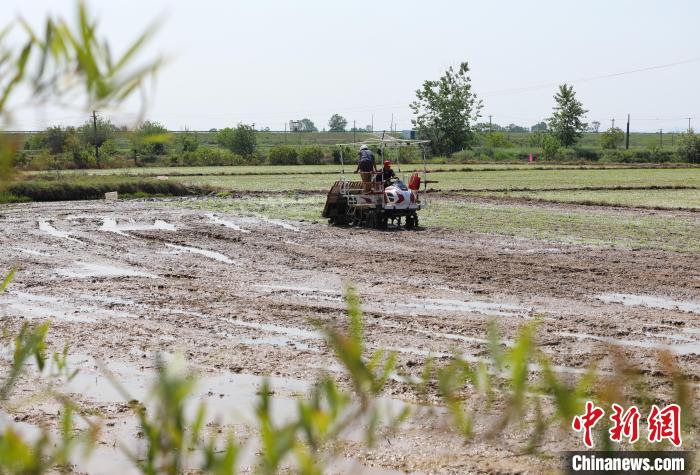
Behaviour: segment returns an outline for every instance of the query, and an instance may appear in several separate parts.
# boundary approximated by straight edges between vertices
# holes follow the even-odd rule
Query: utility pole
[[[663,132],[661,128],[659,132],[660,148],[663,148],[663,141],[662,136]]]
[[[690,133],[691,129],[691,117],[689,117],[688,120],[688,133]]]
[[[371,114],[371,132],[374,132],[374,126],[373,128],[374,120],[374,116],[375,115]]]
[[[614,126],[615,122],[615,118],[612,118],[611,121],[612,125],[611,126],[612,129],[614,129],[615,125]]]
[[[491,134],[492,128],[492,117],[493,116],[489,115],[489,134]]]
[[[97,119],[96,112],[97,111],[93,110],[92,118],[93,118],[94,140],[97,167],[99,168],[99,147],[97,137]]]
[[[629,149],[630,123],[630,114],[628,113],[627,123],[626,130],[626,138],[625,149],[627,150]]]
[[[353,143],[356,143],[356,122],[354,119],[353,124]]]

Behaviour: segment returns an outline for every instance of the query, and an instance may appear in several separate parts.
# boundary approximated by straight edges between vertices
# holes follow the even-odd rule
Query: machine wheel
[[[378,216],[376,212],[374,211],[369,211],[367,219],[367,223],[368,227],[373,228],[378,228],[379,226]]]
[[[384,214],[383,214],[379,217],[378,224],[378,228],[381,229],[387,229],[388,225],[388,217]]]
[[[416,214],[415,213],[406,217],[406,221],[405,228],[408,229],[413,229],[417,227],[418,227],[418,218]]]

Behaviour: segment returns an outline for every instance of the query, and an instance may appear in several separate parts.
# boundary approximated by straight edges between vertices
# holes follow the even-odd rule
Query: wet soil
[[[18,273],[8,292],[0,297],[4,326],[16,329],[27,319],[52,319],[49,343],[56,350],[69,343],[72,354],[85,355],[81,361],[108,361],[151,369],[153,352],[183,353],[204,377],[273,376],[308,384],[325,368],[345,380],[311,319],[332,325],[345,320],[343,297],[344,286],[354,283],[362,296],[368,347],[396,349],[401,373],[419,375],[426,356],[446,356],[456,350],[475,361],[487,354],[486,323],[495,318],[506,345],[514,340],[521,325],[535,318],[541,319],[536,340],[561,371],[577,374],[595,360],[603,371],[610,370],[611,345],[616,345],[646,373],[655,374],[660,347],[676,353],[683,372],[700,375],[700,257],[696,254],[586,246],[574,246],[441,229],[379,231],[329,227],[324,224],[270,220],[186,209],[157,202],[127,201],[115,203],[81,202],[10,205],[0,207],[0,270],[16,266]],[[448,472],[540,472],[559,468],[558,451],[580,447],[580,441],[569,430],[545,436],[544,457],[521,454],[527,438],[514,432],[501,439],[468,444],[441,423],[416,417],[397,435],[368,452],[348,441],[346,455],[366,467],[403,471]],[[94,393],[80,390],[78,396],[83,404],[102,408],[118,427],[127,423],[128,411]],[[39,404],[26,409],[29,422],[55,425],[56,409]],[[415,403],[416,396],[408,385],[395,381],[389,385],[386,397]],[[118,436],[107,427],[103,443],[108,447]],[[239,403],[222,396],[216,404]],[[94,370],[94,363],[85,363],[85,371]]]

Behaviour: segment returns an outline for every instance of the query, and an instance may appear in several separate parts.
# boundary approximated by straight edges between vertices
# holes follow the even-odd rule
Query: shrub
[[[691,128],[687,133],[681,135],[678,148],[678,153],[682,161],[693,163],[700,163],[700,137],[694,133],[694,132]]]
[[[493,132],[485,135],[484,138],[484,142],[486,146],[494,148],[504,147],[511,147],[514,145],[510,142],[505,134],[501,132]]]
[[[74,130],[71,128],[64,128],[60,126],[56,126],[52,127],[48,127],[44,134],[44,146],[47,147],[50,153],[55,155],[64,152],[64,144],[68,136],[73,134]]]
[[[614,150],[607,150],[603,152],[600,162],[609,163],[620,163],[625,161],[625,157],[622,151],[617,150],[613,149]]]
[[[157,157],[165,154],[167,150],[167,145],[171,138],[166,128],[157,122],[146,121],[136,130],[132,136],[132,148],[135,160],[138,165],[145,163],[151,163],[155,161]]]
[[[197,150],[199,146],[199,141],[196,134],[191,132],[184,132],[176,135],[176,142],[178,150],[182,152],[193,152]]]
[[[558,138],[554,135],[550,133],[547,133],[543,135],[541,143],[543,154],[543,158],[546,160],[551,160],[556,159],[557,156],[561,147],[561,144]]]
[[[577,158],[589,161],[598,161],[600,158],[600,154],[597,150],[589,148],[577,147],[573,149]]]
[[[401,163],[418,163],[421,159],[421,155],[419,150],[413,147],[402,147],[398,149],[398,156]]]
[[[46,132],[38,132],[36,133],[32,133],[28,135],[23,145],[23,150],[38,150],[43,149],[46,145]]]
[[[202,147],[193,152],[187,152],[183,154],[183,164],[187,166],[219,166],[242,165],[246,163],[246,160],[242,157],[233,153],[228,150],[219,148]]]
[[[271,148],[268,155],[268,160],[269,164],[274,165],[290,165],[297,164],[298,152],[292,147],[282,145],[284,146],[276,146]]]
[[[541,148],[542,146],[542,141],[544,137],[547,133],[542,131],[537,131],[530,134],[528,140],[530,146],[535,147]]]
[[[257,145],[255,131],[251,125],[239,124],[235,129],[227,128],[220,130],[216,135],[217,143],[232,152],[245,157],[252,156],[255,152]]]
[[[623,143],[624,139],[624,133],[620,128],[614,127],[603,132],[600,136],[600,141],[602,149],[616,149]]]
[[[324,157],[324,153],[320,146],[310,146],[302,149],[299,153],[299,163],[307,165],[317,165],[322,163]]]
[[[342,149],[342,156],[344,164],[353,163],[355,160],[356,155],[350,147],[344,146]],[[341,164],[341,149],[338,147],[334,147],[332,151],[332,155],[333,163],[337,164]]]

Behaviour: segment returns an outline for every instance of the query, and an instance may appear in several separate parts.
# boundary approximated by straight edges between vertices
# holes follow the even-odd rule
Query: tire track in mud
[[[580,370],[593,360],[600,360],[603,371],[610,368],[610,342],[635,342],[643,346],[622,346],[619,350],[637,362],[641,371],[656,376],[658,366],[654,349],[644,344],[684,345],[699,340],[700,316],[673,308],[656,308],[601,301],[595,297],[606,292],[635,295],[656,295],[680,302],[700,302],[700,259],[692,254],[569,246],[437,229],[414,232],[377,232],[298,223],[304,234],[263,222],[253,223],[248,234],[211,223],[205,212],[138,202],[121,202],[116,206],[100,202],[86,202],[66,210],[58,206],[20,206],[3,215],[2,243],[52,254],[48,257],[16,250],[0,253],[0,268],[19,263],[20,270],[12,289],[40,295],[61,296],[64,305],[89,305],[111,310],[90,323],[55,320],[50,333],[50,346],[59,349],[67,342],[76,353],[148,366],[152,351],[183,352],[191,362],[209,372],[268,374],[310,380],[322,369],[337,372],[333,355],[316,336],[312,318],[334,326],[347,320],[341,295],[344,283],[353,280],[363,298],[368,348],[398,348],[398,373],[418,376],[428,355],[442,357],[457,349],[471,358],[487,358],[486,331],[488,320],[497,319],[503,344],[513,342],[522,323],[543,315],[537,337],[543,351],[563,370]],[[427,454],[421,447],[442,447],[462,464],[502,458],[518,449],[514,446],[464,448],[452,435],[437,431],[418,419],[404,437],[371,455],[388,467],[396,466],[396,456],[418,463],[434,463],[436,449]],[[152,272],[157,278],[134,277],[70,278],[53,274],[53,269],[69,267],[75,262],[106,261]],[[98,230],[105,216],[119,221],[152,222],[159,218],[175,227],[174,231],[155,230],[129,231],[129,237]],[[168,243],[217,251],[237,262],[235,266],[194,254],[158,254]],[[57,228],[74,233],[80,244],[39,234],[34,213],[55,221]],[[417,399],[408,384],[392,380],[386,394],[410,401]],[[688,353],[678,358],[685,372],[700,375],[700,356]],[[534,473],[543,466],[536,459],[522,458],[517,467],[531,466]],[[490,316],[494,307],[475,304],[510,305],[501,309],[515,315]],[[562,450],[562,440],[549,440],[543,450]],[[15,330],[25,320],[12,316],[4,322]],[[434,467],[452,466],[441,451]],[[515,467],[510,460],[498,466],[504,471]],[[333,374],[344,384],[349,384],[343,372]],[[653,389],[667,391],[660,379]],[[66,220],[68,213],[84,218]],[[130,316],[117,318],[118,311]]]

